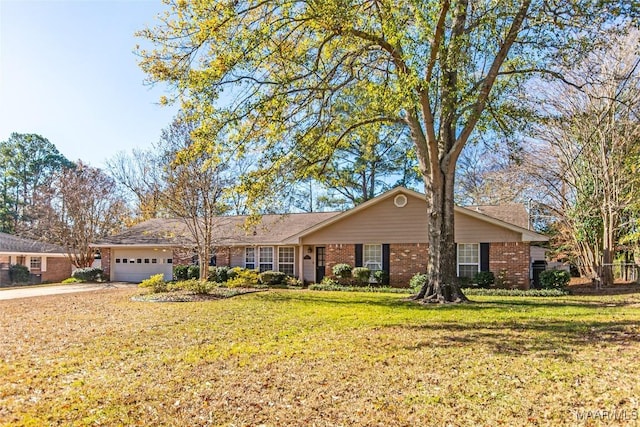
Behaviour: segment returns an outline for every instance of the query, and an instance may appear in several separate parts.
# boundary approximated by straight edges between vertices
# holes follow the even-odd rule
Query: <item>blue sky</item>
[[[105,160],[114,156],[119,151],[129,151],[134,147],[148,147],[159,139],[161,130],[169,124],[177,109],[157,105],[164,88],[144,85],[145,76],[137,64],[138,59],[133,53],[136,45],[144,42],[133,35],[135,31],[155,24],[157,14],[165,8],[160,0],[59,0],[0,0],[0,141],[6,140],[12,132],[40,134],[56,145],[59,151],[72,161],[80,159],[94,166],[103,167]]]

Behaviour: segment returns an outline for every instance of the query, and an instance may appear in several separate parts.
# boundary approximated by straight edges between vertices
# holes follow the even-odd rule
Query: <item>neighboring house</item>
[[[59,282],[70,277],[72,268],[64,248],[54,245],[22,238],[4,233],[0,233],[0,285],[7,285],[11,283],[9,272],[10,266],[18,264],[26,266],[29,270],[31,275],[30,283],[41,283],[45,282],[50,283]]]
[[[398,187],[345,212],[287,214],[283,215],[264,215],[259,225],[247,228],[244,216],[220,216],[214,236],[216,250],[211,264],[252,268],[262,270],[278,270],[310,282],[320,282],[325,275],[330,275],[333,265],[342,263],[387,271],[392,286],[407,286],[412,275],[426,271],[428,244],[426,209],[424,195],[402,187]],[[498,207],[455,208],[455,240],[457,244],[457,267],[459,276],[471,277],[479,271],[493,271],[496,275],[501,274],[510,287],[529,288],[531,276],[531,243],[548,241],[547,237],[527,229],[527,213],[522,205],[510,205],[501,211]],[[112,280],[138,282],[154,274],[163,273],[166,280],[172,279],[172,265],[180,263],[191,263],[190,239],[183,222],[176,219],[151,219],[93,245],[101,249],[103,268]]]

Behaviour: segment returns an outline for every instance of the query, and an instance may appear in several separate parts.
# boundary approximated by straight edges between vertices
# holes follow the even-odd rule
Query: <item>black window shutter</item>
[[[385,278],[383,284],[385,285],[389,285],[390,271],[390,245],[388,244],[383,244],[382,247],[382,268],[385,273]]]
[[[456,270],[456,276],[459,274],[458,269],[458,256],[457,258],[458,250],[458,244],[456,243],[454,243],[454,255]]]
[[[363,265],[363,244],[355,244],[355,266],[353,267],[362,267]]]
[[[480,271],[484,272],[488,272],[489,270],[489,243],[480,243]]]

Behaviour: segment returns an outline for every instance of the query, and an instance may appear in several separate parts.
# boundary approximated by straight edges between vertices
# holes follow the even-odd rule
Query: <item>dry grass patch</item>
[[[614,411],[620,417],[632,418],[639,408],[640,296],[634,295],[607,297],[569,297],[554,299],[473,297],[479,302],[457,306],[420,306],[404,301],[402,295],[297,291],[270,291],[221,300],[175,304],[135,302],[129,298],[138,291],[125,289],[0,302],[0,419],[6,425],[342,425],[556,425],[599,424],[598,411]]]

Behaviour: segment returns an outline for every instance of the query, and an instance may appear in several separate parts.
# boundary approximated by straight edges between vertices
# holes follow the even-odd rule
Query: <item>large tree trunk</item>
[[[428,259],[427,270],[428,280],[415,298],[427,302],[447,303],[452,302],[463,302],[468,301],[458,285],[456,266],[456,249],[454,237],[454,186],[455,176],[453,172],[445,173],[438,171],[441,175],[432,179],[425,179],[425,184],[427,207],[428,229]]]

